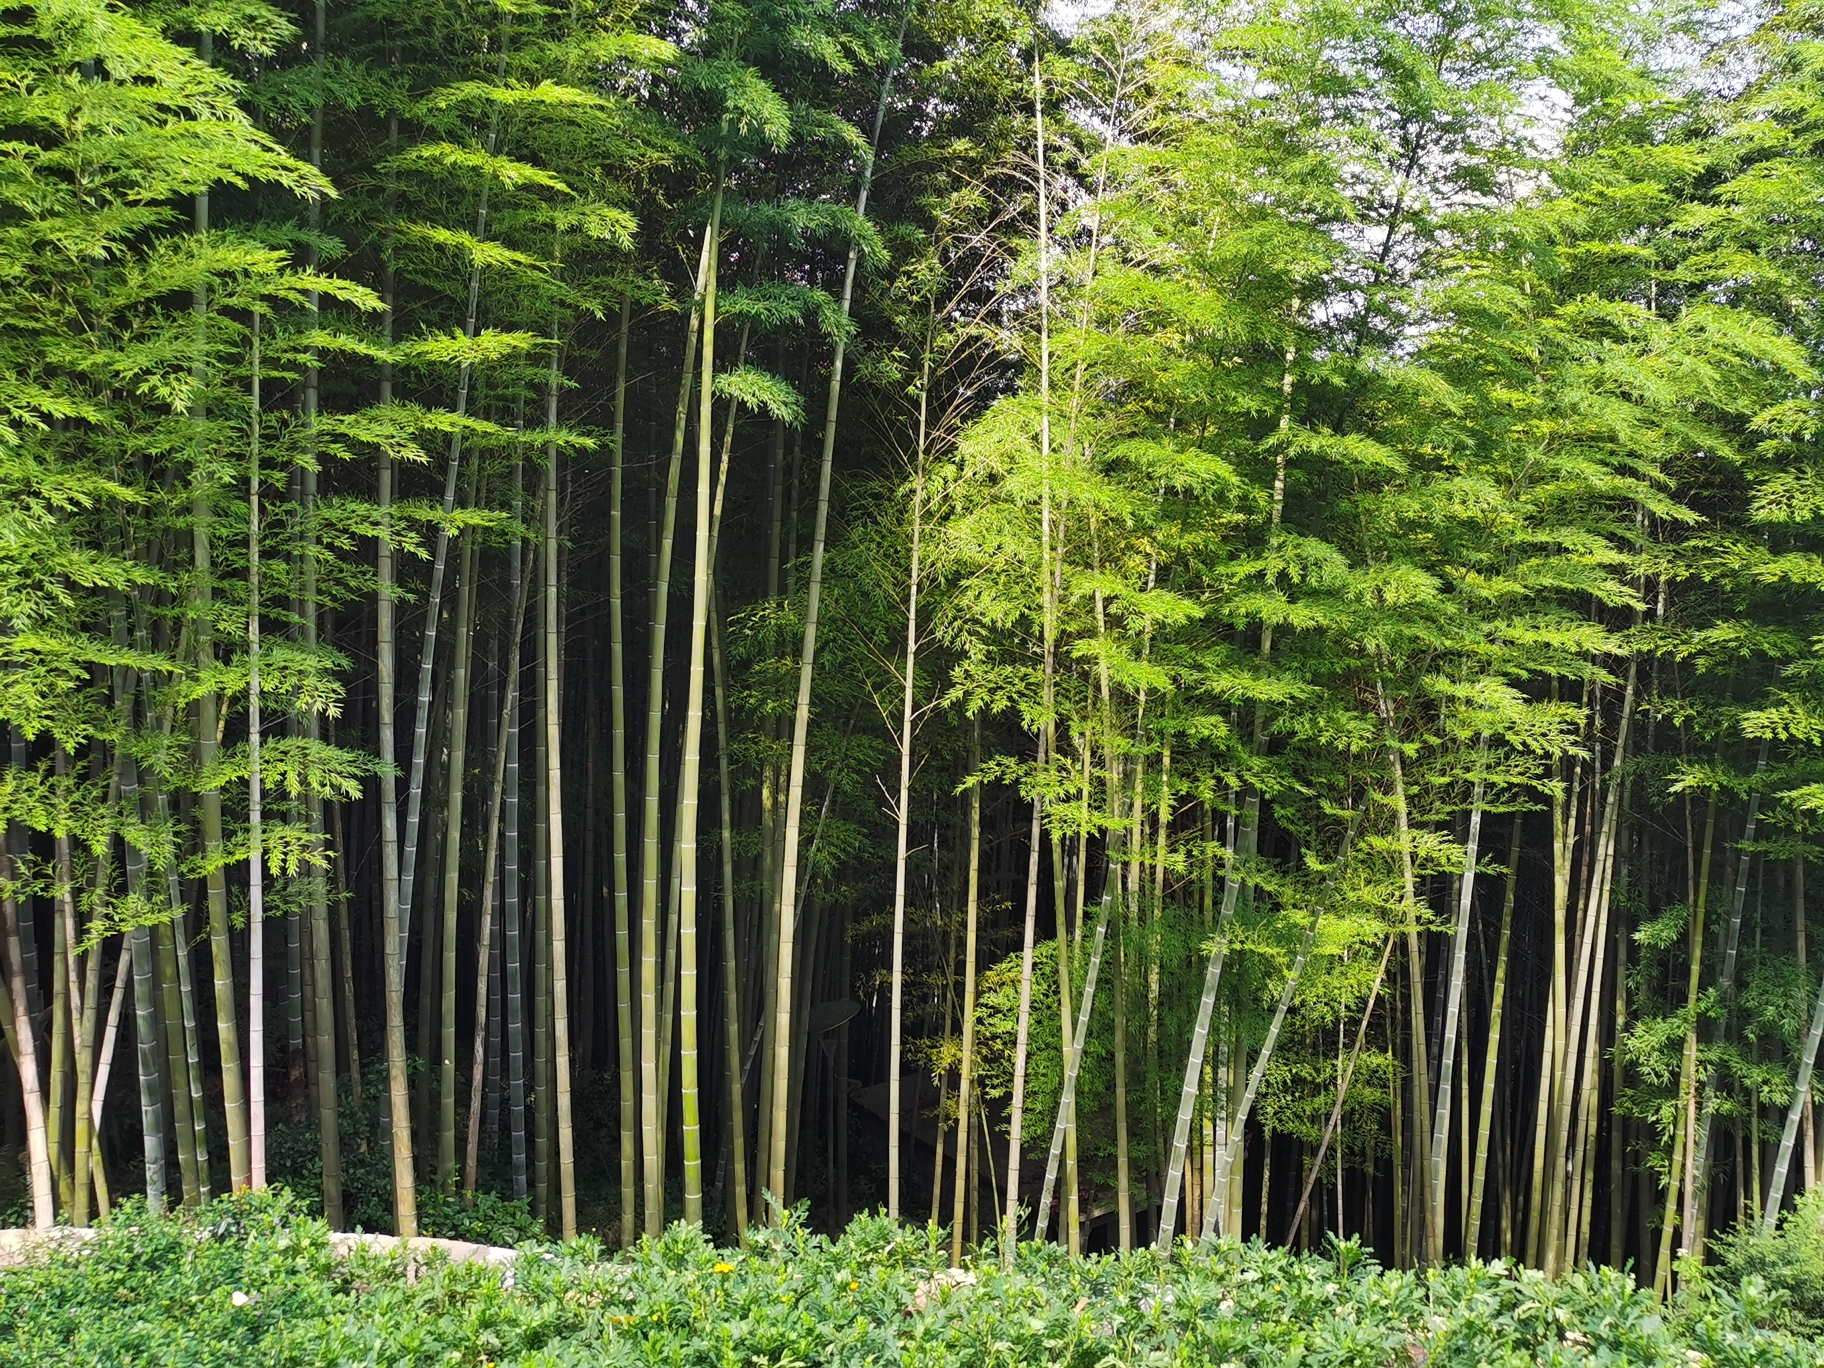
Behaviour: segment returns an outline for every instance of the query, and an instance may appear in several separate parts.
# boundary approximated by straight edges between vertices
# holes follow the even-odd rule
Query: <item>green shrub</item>
[[[1758,1323],[1815,1338],[1824,1338],[1824,1186],[1804,1194],[1771,1235],[1763,1232],[1759,1225],[1748,1223],[1719,1237],[1714,1244],[1719,1266],[1706,1275],[1706,1283],[1723,1285],[1739,1299],[1751,1300]]]
[[[418,1194],[419,1229],[422,1235],[496,1246],[510,1247],[547,1238],[543,1222],[533,1213],[528,1200],[504,1198],[492,1193],[482,1192],[476,1194],[472,1207],[460,1195],[437,1189],[421,1189]]]
[[[1026,1245],[1008,1273],[989,1260],[953,1282],[942,1233],[863,1216],[836,1242],[794,1224],[755,1232],[749,1250],[720,1250],[684,1226],[609,1259],[592,1240],[527,1248],[511,1268],[368,1250],[334,1258],[325,1229],[282,1192],[223,1199],[204,1211],[151,1218],[142,1206],[127,1206],[89,1244],[0,1275],[0,1362],[12,1368],[57,1364],[178,1365],[217,1368],[336,1364],[562,1367],[589,1365],[756,1368],[834,1364],[896,1368],[1206,1368],[1409,1368],[1510,1368],[1590,1364],[1684,1368],[1820,1368],[1824,1349],[1752,1323],[1755,1309],[1715,1289],[1676,1316],[1662,1316],[1623,1273],[1597,1269],[1555,1280],[1502,1265],[1475,1264],[1418,1274],[1382,1269],[1353,1242],[1316,1257],[1234,1241],[1073,1261],[1053,1246]]]

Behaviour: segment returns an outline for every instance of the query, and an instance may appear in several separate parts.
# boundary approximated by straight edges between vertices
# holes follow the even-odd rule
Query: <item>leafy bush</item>
[[[835,1243],[795,1225],[755,1232],[750,1250],[718,1250],[684,1226],[608,1260],[593,1240],[529,1247],[510,1269],[407,1253],[332,1255],[325,1229],[282,1192],[223,1199],[204,1211],[151,1218],[142,1206],[127,1206],[88,1244],[0,1274],[0,1361],[17,1368],[54,1364],[179,1364],[213,1368],[332,1364],[519,1365],[899,1365],[903,1368],[1094,1368],[1106,1364],[1295,1368],[1466,1368],[1590,1364],[1675,1368],[1819,1368],[1824,1349],[1754,1325],[1749,1308],[1713,1289],[1678,1316],[1662,1316],[1622,1273],[1596,1270],[1557,1280],[1500,1265],[1475,1264],[1422,1274],[1383,1270],[1352,1242],[1319,1257],[1233,1242],[1071,1261],[1053,1246],[1025,1246],[1010,1273],[989,1261],[949,1273],[942,1234],[862,1217]]]
[[[428,1236],[496,1246],[512,1247],[545,1238],[543,1222],[533,1213],[528,1200],[503,1198],[493,1193],[479,1192],[471,1207],[460,1195],[437,1189],[420,1189],[417,1197],[420,1233]]]
[[[1722,1285],[1751,1305],[1757,1323],[1814,1338],[1824,1338],[1824,1186],[1804,1194],[1771,1235],[1750,1222],[1719,1237],[1715,1244],[1720,1266],[1708,1273],[1706,1282]]]

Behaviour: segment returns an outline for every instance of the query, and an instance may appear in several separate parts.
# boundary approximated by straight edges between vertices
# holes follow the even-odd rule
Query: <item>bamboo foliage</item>
[[[518,10],[482,27],[435,3],[388,19],[330,3],[209,17],[77,0],[13,15],[11,125],[31,131],[3,179],[0,481],[6,1083],[35,1221],[90,1221],[143,1181],[150,1203],[202,1205],[221,1187],[302,1186],[328,1219],[442,1234],[458,1172],[475,1221],[518,1201],[553,1234],[663,1235],[675,1215],[726,1241],[794,1210],[834,1234],[878,1171],[887,1216],[946,1218],[953,1264],[984,1236],[1011,1262],[1022,1198],[1066,1253],[1204,1234],[1302,1244],[1356,1234],[1391,1266],[1508,1254],[1552,1272],[1629,1260],[1664,1293],[1726,1227],[1771,1231],[1817,1169],[1810,1094],[1823,1027],[1802,884],[1820,809],[1816,506],[1804,414],[1819,368],[1812,199],[1765,191],[1816,180],[1815,82],[1786,13],[1734,26],[1730,91],[1654,68],[1656,6],[1592,30],[1556,12],[1267,6],[1244,17],[1131,0],[1050,28],[1015,10],[799,5],[703,15]],[[1482,845],[1492,813],[1513,821],[1500,889]],[[1588,102],[1589,81],[1641,97],[1626,121]],[[1436,26],[1478,41],[1413,68]],[[1042,1187],[1027,1145],[1035,1114],[1052,1120]]]

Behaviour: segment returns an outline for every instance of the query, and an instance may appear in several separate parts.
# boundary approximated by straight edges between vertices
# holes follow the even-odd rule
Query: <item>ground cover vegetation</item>
[[[208,1208],[152,1217],[138,1201],[118,1209],[92,1242],[0,1276],[0,1340],[10,1364],[310,1365],[336,1363],[508,1364],[967,1363],[1085,1367],[1114,1360],[1178,1364],[1452,1365],[1625,1364],[1669,1368],[1798,1368],[1821,1361],[1818,1344],[1754,1322],[1778,1318],[1790,1301],[1756,1283],[1740,1298],[1686,1290],[1664,1307],[1620,1271],[1592,1267],[1555,1278],[1506,1264],[1453,1265],[1420,1271],[1383,1270],[1352,1238],[1319,1255],[1231,1240],[1075,1258],[1056,1245],[1026,1244],[1008,1268],[989,1252],[953,1270],[943,1229],[860,1216],[835,1240],[788,1219],[783,1228],[756,1227],[746,1250],[716,1250],[697,1227],[679,1225],[612,1258],[593,1239],[525,1246],[512,1268],[330,1248],[327,1229],[279,1192],[225,1196]]]
[[[186,1211],[283,1181],[333,1228],[638,1242],[651,1270],[710,1259],[678,1220],[735,1249],[787,1218],[834,1236],[859,1212],[947,1229],[947,1259],[990,1248],[1059,1335],[1078,1280],[1164,1278],[1160,1262],[1068,1260],[1210,1235],[1267,1246],[1209,1267],[1318,1279],[1272,1251],[1356,1239],[1392,1273],[1337,1272],[1360,1296],[1522,1309],[1561,1295],[1626,1319],[1682,1282],[1786,1288],[1801,1320],[1823,1140],[1812,1103],[1824,1008],[1805,892],[1824,824],[1824,460],[1818,412],[1824,10],[1555,0],[1134,0],[1056,14],[1010,0],[545,3],[541,0],[42,0],[0,10],[0,712],[1,1201],[20,1224],[88,1224],[129,1197]],[[816,1255],[902,1279],[934,1253],[886,1224]],[[1183,1263],[1175,1296],[1208,1300],[1230,1274]],[[1568,1283],[1443,1268],[1498,1256]]]

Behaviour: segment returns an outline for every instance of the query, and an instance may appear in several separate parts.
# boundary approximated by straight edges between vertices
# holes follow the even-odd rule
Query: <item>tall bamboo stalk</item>
[[[358,1034],[354,960],[350,922],[352,917],[347,879],[350,860],[340,802],[331,806],[332,838],[337,855],[337,872],[335,928],[335,971],[338,975],[342,1028],[347,1051],[347,1063],[352,1101],[358,1118],[363,1107],[362,1066]],[[330,734],[331,745],[336,740],[333,727]],[[360,1151],[365,1153],[365,1142],[363,1138]]]
[[[1777,1227],[1789,1180],[1795,1144],[1799,1138],[1802,1120],[1811,1096],[1811,1084],[1824,1034],[1824,982],[1821,982],[1804,1043],[1798,1057],[1793,1095],[1787,1111],[1766,1192],[1761,1219],[1764,1231],[1771,1235]],[[1803,924],[1803,865],[1801,856],[1795,859],[1795,882],[1800,890],[1796,900],[1799,925]]]
[[[131,960],[135,1009],[136,1057],[147,1205],[154,1213],[164,1209],[168,1182],[165,1146],[165,1110],[159,1064],[160,1034],[150,925],[141,922],[127,933],[122,960]],[[137,761],[131,747],[125,743],[134,728],[134,672],[118,665],[114,671],[114,695],[122,743],[114,747],[115,780],[123,814],[144,821]],[[139,904],[142,917],[155,905],[144,851],[129,838],[124,841],[125,869],[129,897]],[[125,648],[127,641],[125,616],[117,599],[113,619],[115,645]],[[18,1040],[13,1041],[14,1061],[21,1059]]]
[[[787,1127],[793,1059],[791,1023],[803,792],[808,756],[809,725],[835,440],[847,338],[846,329],[837,332],[830,369],[813,531],[784,817],[783,846],[776,906],[777,926],[767,1183],[783,1214],[786,1199]],[[898,48],[882,81],[867,159],[861,172],[855,218],[864,219],[886,106],[898,60]],[[848,321],[859,256],[859,240],[850,240],[839,303],[840,320]]]
[[[1011,1268],[1018,1234],[1017,1221],[1026,1066],[1029,1049],[1040,851],[1042,838],[1041,801],[1035,796],[1032,802],[1021,957],[1021,970],[1016,1027],[1016,1041],[1008,1124],[1006,1203],[1001,1222],[998,1244],[1003,1271]]]
[[[1248,1120],[1269,1066],[1279,1035],[1315,943],[1325,910],[1345,869],[1361,815],[1359,811],[1352,813],[1336,857],[1312,911],[1311,919],[1282,989],[1275,1012],[1233,1115],[1227,1120],[1228,1134],[1218,1154],[1212,1184],[1212,1196],[1203,1219],[1201,1234],[1205,1239],[1215,1232],[1218,1206],[1226,1203],[1226,1197],[1245,1136]],[[1224,1228],[1224,1235],[1236,1233]]]
[[[383,983],[382,987],[387,1085],[383,1103],[389,1122],[395,1230],[402,1238],[417,1234],[416,1199],[404,1026],[405,926],[401,905],[401,860],[396,769],[397,748],[395,734],[397,652],[394,599],[396,582],[391,513],[395,479],[390,455],[383,447],[377,461],[378,508],[375,677],[377,742],[381,761],[379,783]],[[390,344],[394,332],[393,271],[389,253],[382,263],[382,336]],[[390,363],[382,363],[379,399],[384,404],[392,400],[393,379]],[[389,121],[389,144],[396,139],[396,119]]]
[[[896,806],[896,829],[889,1017],[888,1090],[887,1219],[899,1220],[901,1197],[903,979],[915,694],[915,675],[918,641],[918,605],[925,468],[926,397],[921,387],[919,404],[918,454],[914,482],[902,689],[902,706],[899,733],[899,773]],[[941,1164],[933,1182],[934,1194],[941,1185]]]
[[[1723,940],[1723,954],[1715,986],[1727,1012],[1733,1008],[1735,980],[1750,867],[1762,796],[1758,782],[1767,765],[1770,742],[1764,738],[1760,746],[1741,840],[1738,846],[1736,878]],[[1712,1063],[1706,1077],[1702,1102],[1699,1107],[1691,1190],[1701,1195],[1707,1185],[1710,1163],[1710,1143],[1716,1095],[1718,1089],[1717,1068]],[[1702,1253],[1705,1222],[1701,1216],[1686,1224],[1683,1254]]]
[[[639,1001],[641,1116],[640,1157],[642,1162],[644,1226],[647,1235],[657,1238],[664,1226],[664,1148],[660,1037],[662,1027],[660,1001],[659,943],[661,887],[663,883],[661,763],[663,742],[664,664],[677,501],[702,316],[701,302],[715,252],[711,224],[706,224],[700,247],[692,308],[686,326],[680,384],[664,501],[663,530],[658,534],[651,602],[645,754],[642,791],[642,853],[640,919],[640,996]],[[720,170],[710,218],[719,223],[723,176]]]
[[[528,1194],[523,980],[521,950],[523,908],[521,868],[520,785],[519,753],[523,710],[518,704],[522,676],[510,671],[506,681],[509,698],[504,710],[521,713],[521,724],[507,728],[503,812],[503,867],[502,988],[505,1038],[510,1164],[515,1199],[524,1200]],[[510,586],[516,602],[529,593],[521,540],[516,533],[509,547]],[[523,462],[514,463],[514,519],[517,527],[522,510]]]
[[[1443,1036],[1440,1047],[1440,1068],[1429,1150],[1429,1208],[1427,1262],[1435,1266],[1442,1262],[1444,1250],[1444,1220],[1454,1073],[1457,1063],[1459,1023],[1467,969],[1468,940],[1483,811],[1485,736],[1479,738],[1475,751],[1477,767],[1473,788],[1462,872],[1458,882],[1458,902],[1446,996]]]
[[[22,945],[15,867],[10,847],[0,854],[0,932],[4,935],[16,1047],[15,1061],[20,1082],[26,1125],[28,1166],[35,1228],[48,1230],[55,1221],[55,1190],[51,1168],[43,1092],[40,1084],[36,1036],[31,1013]]]
[[[440,1183],[452,1187],[457,1179],[455,1129],[457,1064],[456,1053],[457,944],[469,702],[475,590],[475,546],[473,537],[464,537],[457,600],[451,689],[451,729],[448,743],[441,934],[439,940],[441,964],[437,975],[439,1010],[437,1172]],[[485,992],[478,997],[477,1020],[485,1016]],[[428,954],[420,979],[429,983],[431,966]]]
[[[1110,914],[1113,906],[1113,883],[1105,883],[1103,903],[1093,939],[1075,1024],[1068,1043],[1064,1081],[1036,1217],[1035,1239],[1042,1239],[1048,1222],[1051,1194],[1062,1154],[1070,1117],[1073,1113],[1076,1091]],[[1067,1209],[1065,1219],[1067,1244],[1069,1222]],[[1073,1247],[1071,1253],[1081,1252]]]
[[[626,672],[623,615],[623,530],[627,373],[631,302],[625,294],[621,300],[617,341],[608,523],[608,604],[610,648],[611,771],[611,845],[619,1099],[620,1226],[620,1243],[626,1248],[635,1241],[638,1144],[628,877],[628,815],[625,678]]]
[[[249,439],[248,588],[248,800],[249,847],[248,866],[248,1087],[250,1155],[249,1182],[256,1190],[266,1185],[266,1095],[264,1013],[264,881],[262,839],[263,783],[261,761],[262,731],[260,670],[260,436],[261,414],[260,315],[256,310],[251,321],[251,408]]]
[[[561,648],[558,563],[558,448],[557,441],[559,350],[555,323],[546,394],[547,466],[544,506],[544,712],[547,814],[546,819],[549,895],[550,1010],[557,1189],[560,1235],[565,1239],[575,1238],[577,1226],[574,1153],[572,1122],[564,870],[564,842],[561,774],[560,683]]]
[[[684,1221],[701,1226],[703,1216],[698,1043],[697,909],[699,873],[697,848],[705,672],[712,572],[711,549],[712,500],[714,493],[713,414],[717,286],[723,173],[720,169],[708,227],[709,254],[702,288],[700,334],[701,373],[698,382],[696,520],[694,530],[693,588],[677,836],[679,979],[679,1028]]]
[[[1215,1003],[1226,956],[1228,937],[1243,880],[1236,862],[1232,861],[1225,883],[1195,1021],[1183,1079],[1165,1181],[1163,1206],[1155,1243],[1162,1252],[1168,1250],[1173,1237],[1190,1132]],[[1242,834],[1238,839],[1242,854],[1252,854],[1253,833],[1258,830],[1259,790],[1251,786],[1245,801]]]
[[[1496,1109],[1496,1085],[1502,1036],[1509,955],[1523,827],[1522,815],[1514,814],[1500,931],[1495,959],[1495,976],[1491,997],[1469,1201],[1465,1223],[1463,1253],[1465,1258],[1478,1258],[1493,1117]]]
[[[729,758],[732,731],[729,718],[720,611],[714,590],[712,565],[712,605],[711,642],[718,734],[717,754],[721,829],[720,836],[725,1051],[729,1139],[732,1166],[730,1209],[738,1240],[745,1246],[747,1239],[748,1185],[745,1103],[741,1054],[742,1013],[738,979],[732,798]]]
[[[247,1102],[240,1047],[225,878],[220,859],[224,838],[220,789],[209,785],[198,796],[200,839],[208,868],[205,884],[214,978],[217,1032],[232,1188],[247,1187],[250,1173]],[[211,488],[200,446],[191,491],[192,563],[194,575],[190,603],[197,668],[206,679],[214,670],[212,523]],[[200,772],[210,773],[217,765],[220,699],[212,690],[197,700],[195,757]],[[209,305],[207,286],[200,284],[193,290],[192,308],[199,354],[194,373],[200,391],[208,382],[208,362],[200,352],[207,344]],[[210,195],[206,189],[193,197],[193,232],[200,237],[210,230]],[[198,55],[205,64],[213,61],[213,34],[205,29],[198,37]],[[200,400],[194,413],[198,420],[206,416]],[[53,1153],[58,1143],[53,1127]]]
[[[1696,1007],[1699,991],[1711,860],[1713,852],[1718,797],[1714,788],[1708,798],[1701,858],[1696,876],[1689,939],[1685,1010],[1690,1019],[1685,1038],[1678,1085],[1678,1111],[1667,1179],[1667,1191],[1654,1274],[1656,1299],[1670,1291],[1673,1242],[1679,1223],[1680,1199],[1688,1169],[1688,1152],[1692,1137],[1691,1117],[1695,1107],[1696,1051]]]
[[[451,428],[442,499],[442,515],[434,547],[421,650],[398,899],[399,970],[403,975],[406,955],[405,944],[411,924],[431,708],[434,661],[450,538],[450,518],[454,510],[462,461],[462,418],[466,416],[470,397],[473,362],[467,351],[459,365],[455,412],[458,422]],[[470,272],[463,330],[464,341],[472,343],[478,332],[482,257],[477,253]],[[480,185],[474,236],[478,242],[486,239],[492,178],[484,177]],[[490,158],[496,153],[502,106],[497,100],[492,104],[484,148]],[[497,71],[504,76],[506,53],[504,37]]]
[[[980,743],[981,728],[979,714],[972,717],[969,763],[969,829],[965,919],[964,983],[958,1095],[959,1139],[952,1210],[951,1265],[960,1267],[966,1195],[977,1146],[970,1127],[975,1058],[975,1032],[981,844],[981,789],[978,774],[981,766]],[[967,1149],[959,1142],[962,1133],[971,1135]]]
[[[483,881],[478,905],[477,958],[475,1025],[472,1040],[470,1101],[462,1182],[465,1195],[471,1199],[476,1190],[484,1093],[483,1077],[490,1018],[489,978],[493,960],[492,919],[502,813],[510,741],[516,718],[517,689],[509,688],[499,721],[484,838]],[[530,580],[522,580],[516,591],[507,673],[510,682],[518,677]]]
[[[1395,939],[1391,933],[1387,938],[1362,1016],[1355,1041],[1338,1081],[1337,1097],[1316,1152],[1305,1178],[1303,1189],[1289,1228],[1289,1232],[1297,1232],[1303,1222],[1316,1181],[1321,1172],[1324,1158],[1341,1122],[1348,1091],[1385,976]],[[1393,1122],[1396,1134],[1400,1126],[1397,1113]],[[1399,1158],[1396,1153],[1396,1172]]]

